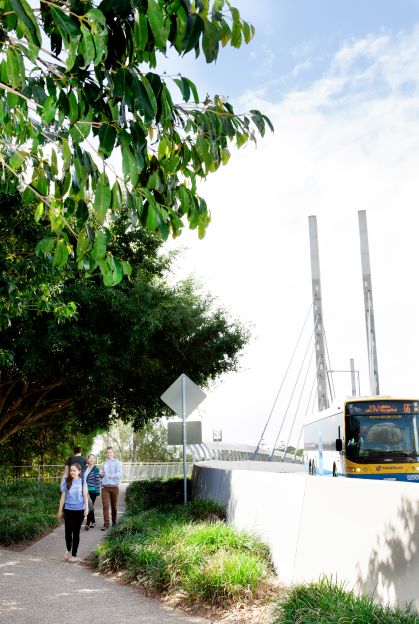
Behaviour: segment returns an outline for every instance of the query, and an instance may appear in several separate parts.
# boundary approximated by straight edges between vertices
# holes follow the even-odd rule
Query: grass
[[[59,494],[57,484],[24,480],[17,480],[0,485],[0,496],[2,503],[0,509],[0,544],[8,546],[20,543],[26,540],[31,540],[39,537],[58,525],[56,514],[58,508]]]
[[[352,591],[347,590],[344,585],[334,583],[330,580],[325,578],[316,583],[305,585],[298,585],[292,588],[285,599],[278,603],[272,624],[419,624],[419,614],[409,607],[401,609],[381,606],[373,602],[372,598],[366,595],[358,596]]]
[[[107,534],[107,538],[95,551],[91,562],[102,572],[118,572],[126,582],[137,583],[166,595],[181,595],[189,602],[216,605],[224,605],[253,596],[271,572],[271,567],[268,547],[252,534],[241,532],[224,523],[224,509],[215,502],[198,500],[184,505],[171,503],[183,497],[182,480],[171,479],[166,482],[143,482],[130,486],[127,495],[128,511],[118,524]],[[160,505],[149,509],[152,500],[159,501]],[[159,497],[152,493],[153,486],[158,491]]]

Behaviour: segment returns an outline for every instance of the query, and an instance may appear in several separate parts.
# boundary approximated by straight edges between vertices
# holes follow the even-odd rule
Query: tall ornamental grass
[[[409,607],[401,609],[381,606],[373,602],[372,598],[366,595],[358,596],[352,591],[348,591],[344,585],[335,583],[326,578],[316,583],[305,585],[298,585],[292,588],[285,599],[277,605],[273,624],[419,624],[419,614]]]
[[[59,489],[57,483],[49,483],[20,479],[0,485],[0,544],[8,546],[28,540],[36,539],[59,524],[56,515],[59,501]]]
[[[170,488],[174,493],[176,501],[179,493],[179,480],[171,479],[169,485],[157,484],[158,498],[151,493],[153,484],[130,487],[131,491],[127,497],[128,511],[115,528],[109,531],[106,539],[95,551],[91,562],[102,572],[118,572],[124,580],[166,594],[180,595],[189,601],[217,605],[228,604],[238,599],[242,600],[255,595],[263,582],[271,572],[269,549],[254,535],[239,531],[224,523],[224,509],[213,501],[194,501],[185,505],[171,503]],[[152,499],[160,501],[161,505],[150,509],[149,504]]]

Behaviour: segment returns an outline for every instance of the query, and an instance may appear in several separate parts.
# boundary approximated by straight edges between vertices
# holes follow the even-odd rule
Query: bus
[[[311,475],[389,480],[419,483],[419,400],[403,399],[378,396],[374,397],[349,397],[343,402],[316,414],[304,427],[304,463],[306,471]]]

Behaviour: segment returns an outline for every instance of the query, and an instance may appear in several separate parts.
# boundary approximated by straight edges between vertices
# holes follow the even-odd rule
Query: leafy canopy
[[[226,0],[118,0],[103,0],[98,4],[90,0],[42,0],[35,10],[26,0],[0,0],[0,181],[3,191],[10,194],[20,189],[25,205],[35,205],[35,222],[47,224],[50,232],[37,243],[36,253],[48,259],[60,270],[74,253],[79,269],[91,274],[100,271],[106,286],[118,284],[131,270],[130,263],[111,253],[108,247],[110,223],[124,202],[132,219],[163,238],[181,233],[185,219],[202,237],[211,218],[206,203],[197,191],[197,180],[216,170],[229,159],[229,143],[233,141],[240,147],[250,139],[255,141],[255,131],[264,134],[268,118],[256,109],[239,116],[227,101],[217,95],[202,102],[193,81],[179,74],[173,77],[156,73],[158,53],[164,54],[172,47],[180,57],[194,50],[196,56],[203,52],[208,63],[217,60],[220,46],[229,44],[237,48],[251,40],[254,30]],[[123,173],[114,169],[111,158],[119,157]]]
[[[247,331],[216,306],[211,297],[202,295],[190,280],[171,287],[164,278],[171,259],[160,254],[161,240],[140,226],[128,226],[126,213],[122,210],[113,222],[109,250],[129,260],[133,268],[131,278],[111,288],[106,287],[98,274],[86,281],[67,269],[61,276],[62,297],[77,303],[78,318],[65,321],[52,314],[40,314],[37,309],[30,309],[0,331],[0,345],[7,358],[0,362],[0,444],[30,429],[54,430],[65,423],[74,425],[73,430],[85,433],[106,429],[116,416],[138,430],[148,422],[161,416],[166,408],[159,397],[183,369],[198,385],[204,385],[224,372],[237,369],[239,353],[248,339]],[[29,245],[33,233],[26,226],[25,206],[15,212],[22,217],[10,223],[10,231],[21,240],[22,247]],[[32,272],[42,271],[43,259],[34,257],[28,266]]]

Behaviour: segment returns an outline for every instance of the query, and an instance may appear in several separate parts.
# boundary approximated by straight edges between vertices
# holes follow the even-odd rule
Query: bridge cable
[[[311,355],[308,361],[308,364],[301,390],[297,405],[295,411],[289,434],[285,448],[282,457],[282,461],[284,462],[286,454],[292,433],[300,405],[305,387],[308,375],[315,351],[313,347]],[[314,339],[314,334],[313,337]]]
[[[253,460],[255,460],[260,447],[262,441],[276,405],[280,394],[284,384],[298,347],[310,314],[313,306],[313,301],[310,306],[302,328],[290,360],[282,380],[280,387],[278,391],[271,409],[267,420],[265,424],[261,435],[253,455]]]
[[[294,462],[297,454],[298,448],[304,428],[304,424],[307,418],[311,401],[312,401],[313,392],[316,386],[318,368],[317,366],[314,376],[312,384],[307,403],[302,426],[301,427],[299,436],[297,444],[292,461]],[[312,412],[314,407],[314,403],[316,399],[317,392],[317,388],[315,393],[314,391],[314,400],[312,404]]]
[[[315,333],[315,328],[317,323],[318,317],[316,317],[315,320],[313,330],[310,334],[309,341],[304,355],[302,364],[300,368],[292,391],[291,396],[289,401],[283,418],[281,424],[279,431],[274,444],[272,450],[269,460],[270,462],[274,454],[276,445],[277,443],[287,416],[297,385],[308,353],[312,338]]]

